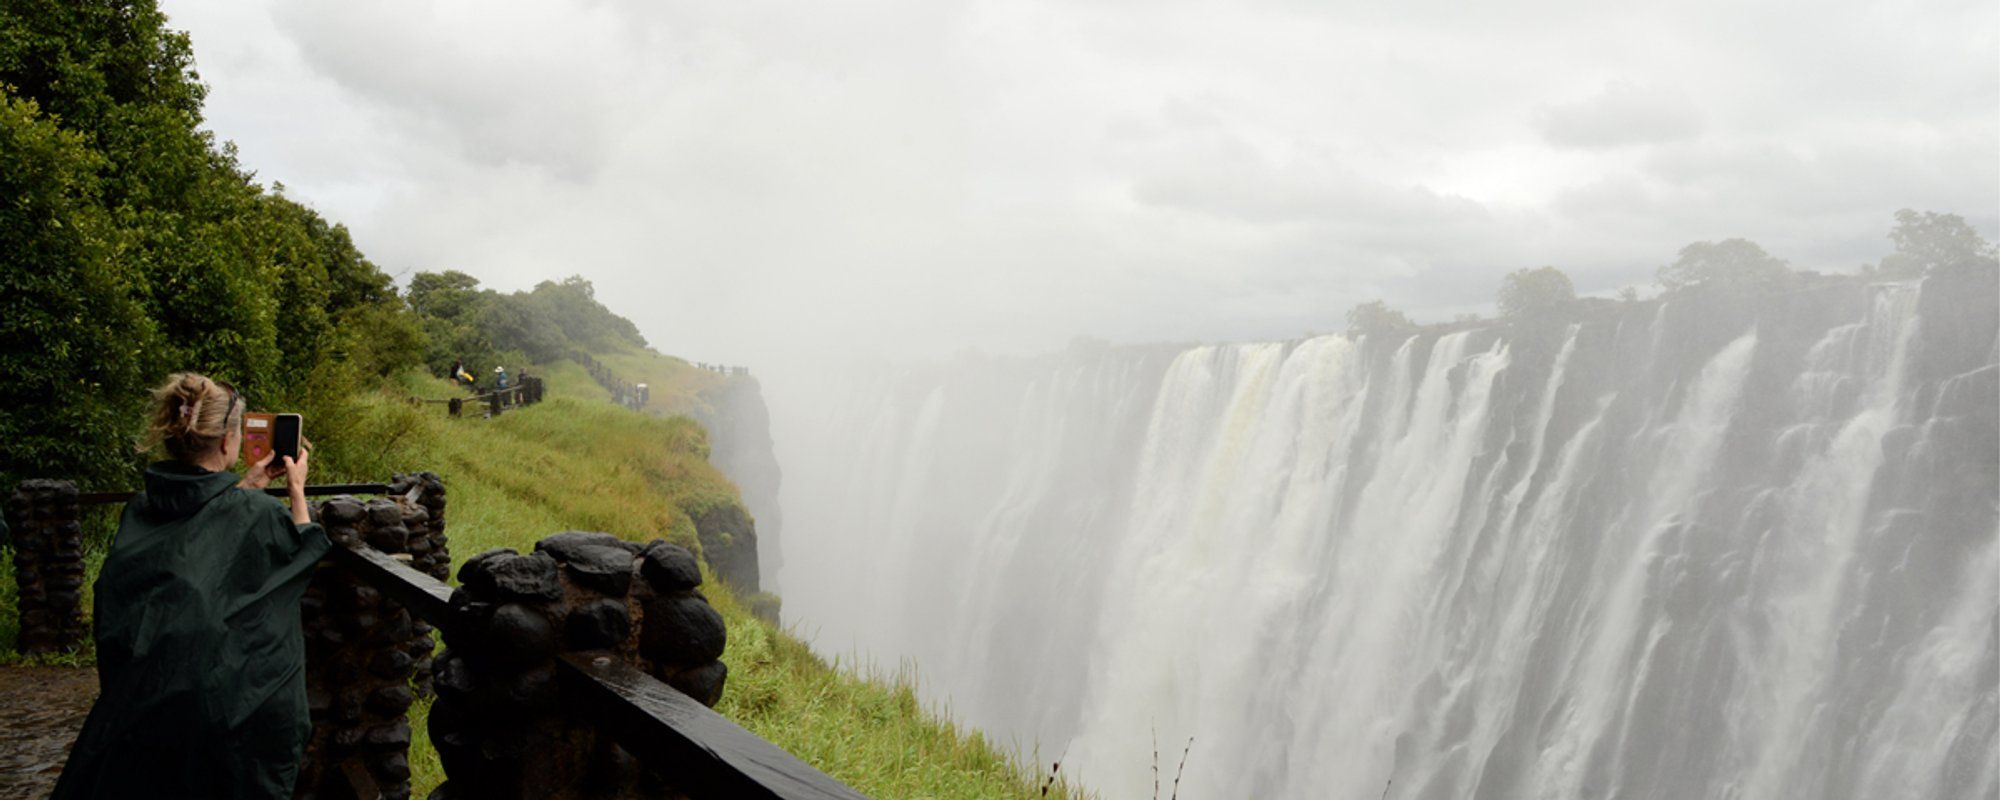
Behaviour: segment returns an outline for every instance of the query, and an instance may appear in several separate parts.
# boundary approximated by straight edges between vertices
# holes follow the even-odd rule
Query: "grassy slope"
[[[312,410],[306,433],[317,441],[313,482],[380,481],[395,472],[427,469],[441,474],[448,490],[447,528],[456,562],[497,546],[526,551],[541,537],[562,530],[597,530],[640,541],[661,537],[695,548],[695,530],[686,510],[738,501],[735,488],[707,462],[706,433],[689,419],[631,412],[609,403],[607,394],[579,367],[566,362],[533,370],[547,379],[548,401],[492,419],[447,417],[442,404],[414,405],[407,397],[445,399],[457,391],[444,381],[411,374],[380,392],[367,393],[340,407]],[[1042,796],[1042,778],[1025,776],[1003,752],[921,706],[908,680],[860,676],[825,663],[796,638],[753,617],[725,586],[712,582],[703,588],[727,622],[729,681],[718,711],[870,796],[882,798],[1026,798]],[[653,407],[691,408],[713,376],[676,359],[638,351],[608,357],[612,368],[653,385]],[[412,709],[414,738],[411,756],[416,796],[425,796],[444,777],[423,725],[427,702]],[[12,648],[16,612],[11,564],[0,549],[0,663],[18,663]],[[106,536],[116,516],[108,512],[91,524],[94,543]],[[89,651],[42,662],[91,663]],[[1046,797],[1077,796],[1058,783]]]
[[[695,530],[683,509],[735,500],[735,489],[707,463],[705,433],[684,417],[663,418],[616,408],[581,368],[565,363],[534,371],[547,379],[549,401],[493,419],[448,419],[439,405],[413,407],[386,394],[361,401],[349,424],[349,441],[395,441],[393,448],[326,455],[321,481],[376,479],[395,471],[426,468],[443,475],[448,491],[448,531],[456,561],[496,546],[526,550],[541,536],[567,529],[601,530],[634,540],[662,537],[693,547]],[[725,587],[712,582],[703,588],[727,620],[729,682],[718,711],[870,796],[885,798],[1024,798],[1041,796],[1041,784],[975,732],[968,734],[921,706],[907,680],[859,677],[828,665],[794,637],[755,618]],[[707,373],[651,353],[627,353],[605,361],[654,385],[654,404],[690,402]],[[443,777],[420,723],[412,757],[419,797]],[[428,378],[410,377],[403,389],[418,396],[449,397],[450,386]],[[1048,796],[1073,796],[1059,785]]]

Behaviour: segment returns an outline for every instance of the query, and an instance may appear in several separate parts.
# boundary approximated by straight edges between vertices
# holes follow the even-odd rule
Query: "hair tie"
[[[179,414],[182,419],[187,420],[191,420],[194,412],[194,408],[192,404],[183,404],[180,408]]]

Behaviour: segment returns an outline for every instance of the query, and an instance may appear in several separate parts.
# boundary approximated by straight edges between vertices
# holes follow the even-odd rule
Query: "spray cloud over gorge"
[[[787,612],[828,652],[915,663],[931,696],[994,735],[1038,747],[1110,797],[1149,797],[1155,735],[1167,769],[1193,736],[1183,797],[1991,797],[1996,791],[1996,614],[2000,559],[1995,512],[1996,310],[1989,276],[1870,284],[1854,282],[1752,300],[1708,295],[1621,306],[1538,331],[1484,325],[1447,333],[1178,348],[1076,349],[1056,357],[977,361],[872,376],[828,387],[811,422],[779,427],[787,522],[782,580]]]
[[[1503,4],[925,2],[666,4],[603,0],[514,4],[165,1],[191,35],[208,93],[205,123],[290,196],[341,222],[387,274],[461,269],[501,292],[577,272],[661,354],[749,367],[762,389],[706,410],[719,463],[756,511],[765,582],[820,653],[915,668],[927,696],[998,739],[1034,746],[1110,798],[1150,797],[1154,734],[1166,772],[1194,736],[1182,797],[1996,797],[1997,587],[1995,289],[1963,275],[1849,274],[1902,246],[1882,234],[1896,208],[1952,212],[1988,240],[2000,238],[1999,6],[1954,0],[1888,4],[1699,0],[1649,6],[1540,0]],[[1595,302],[1528,320],[1332,338],[1345,310],[1376,300],[1426,322],[1487,314],[1500,276],[1550,264]],[[1805,278],[1788,290],[1603,297],[1651,281],[1685,244],[1753,240]]]

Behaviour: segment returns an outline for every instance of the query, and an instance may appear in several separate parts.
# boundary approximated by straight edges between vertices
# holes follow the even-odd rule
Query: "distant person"
[[[144,489],[127,504],[94,589],[94,626],[100,690],[51,798],[290,798],[309,732],[300,605],[307,581],[331,543],[321,526],[310,521],[305,495],[310,446],[301,440],[299,456],[276,465],[268,455],[240,478],[230,471],[240,456],[244,403],[233,388],[200,375],[180,372],[153,393],[149,441],[169,456],[145,469]],[[279,474],[288,481],[289,507],[260,491]]]
[[[460,363],[455,363],[453,376],[455,381],[459,382],[468,389],[476,390],[476,378]]]
[[[495,374],[496,388],[500,389],[504,389],[508,388],[508,378],[503,366],[496,366],[494,372]]]

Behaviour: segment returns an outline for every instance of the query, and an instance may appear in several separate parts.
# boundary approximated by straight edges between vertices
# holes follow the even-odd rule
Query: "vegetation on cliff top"
[[[452,549],[461,559],[493,547],[525,548],[544,535],[569,528],[699,546],[692,515],[720,504],[740,504],[736,489],[708,462],[707,434],[690,418],[634,413],[614,405],[571,356],[596,353],[654,387],[656,407],[695,409],[709,374],[646,350],[635,326],[602,307],[583,278],[545,282],[526,292],[498,294],[461,272],[419,273],[405,293],[359,251],[344,228],[255,180],[230,147],[201,129],[203,96],[187,35],[171,30],[154,2],[22,0],[0,5],[0,196],[0,329],[0,487],[27,477],[75,478],[88,490],[131,488],[144,456],[134,450],[147,389],[173,371],[196,370],[240,386],[255,409],[303,412],[316,445],[314,481],[378,481],[397,471],[436,470],[448,485]],[[1028,797],[1040,788],[995,749],[919,707],[907,682],[879,682],[832,668],[794,638],[750,616],[724,586],[708,587],[728,623],[731,678],[720,710],[866,793],[887,797]],[[483,378],[493,365],[532,366],[547,379],[548,401],[492,419],[446,417],[441,407],[410,404],[410,396],[442,398],[455,389],[434,376],[460,358]],[[8,551],[0,547],[0,658],[11,661],[16,602]],[[103,509],[87,515],[89,579],[102,558],[114,514]],[[414,762],[420,794],[441,779],[418,718]],[[89,663],[88,649],[62,662]]]
[[[1852,276],[1828,276],[1808,271],[1795,271],[1789,262],[1770,254],[1754,242],[1740,238],[1690,243],[1679,251],[1674,261],[1658,268],[1655,280],[1664,293],[1708,291],[1745,294],[1793,289],[1827,280],[1907,280],[1943,271],[2000,269],[2000,253],[1960,216],[1953,214],[1903,209],[1895,213],[1895,224],[1887,235],[1895,250],[1875,264],[1863,264]],[[1613,302],[1602,298],[1578,298],[1567,274],[1554,266],[1519,270],[1505,275],[1495,297],[1500,317],[1518,325],[1570,320],[1579,308]],[[1379,299],[1354,305],[1346,314],[1349,336],[1414,331],[1422,326]],[[1628,286],[1618,294],[1621,302],[1637,301],[1638,289]],[[1478,323],[1478,315],[1461,315],[1453,324]]]
[[[638,542],[660,536],[696,548],[694,528],[686,509],[724,499],[734,503],[735,490],[708,462],[705,432],[686,417],[661,417],[617,407],[579,366],[563,361],[534,369],[548,380],[549,400],[489,420],[448,418],[436,407],[413,407],[389,391],[364,398],[355,424],[373,439],[397,441],[393,452],[342,452],[338,478],[359,478],[418,468],[437,470],[448,488],[448,525],[455,561],[498,546],[527,551],[537,539],[563,529],[599,530]],[[920,704],[908,676],[863,675],[823,661],[795,636],[753,616],[741,598],[712,578],[703,588],[727,622],[730,677],[718,711],[864,793],[876,797],[988,798],[1039,797],[1041,784],[1000,749]],[[412,765],[419,796],[443,777],[424,730],[421,705],[416,712]],[[440,380],[408,373],[401,385],[420,394],[447,396],[452,387]],[[624,360],[657,360],[658,374],[679,373],[672,359],[633,351]],[[1075,796],[1059,784],[1050,797]]]

